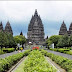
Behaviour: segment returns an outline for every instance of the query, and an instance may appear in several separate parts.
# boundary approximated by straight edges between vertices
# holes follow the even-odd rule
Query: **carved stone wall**
[[[37,10],[35,10],[34,16],[32,16],[30,23],[28,27],[28,31],[27,36],[28,40],[32,42],[33,43],[39,43],[40,41],[40,44],[43,40],[44,42],[44,29],[41,18],[40,17],[37,12]]]

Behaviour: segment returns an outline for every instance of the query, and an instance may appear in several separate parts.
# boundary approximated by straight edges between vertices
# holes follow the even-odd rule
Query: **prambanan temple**
[[[40,14],[39,16],[37,10],[35,10],[34,16],[33,14],[28,27],[27,39],[28,37],[28,42],[32,42],[34,45],[34,43],[37,44],[42,44],[44,41],[44,29],[42,21],[40,17]]]
[[[72,23],[71,23],[68,31],[65,23],[64,20],[60,28],[59,35],[69,34],[68,35],[68,36],[72,35]]]
[[[1,21],[0,26],[0,33],[1,31],[9,33],[13,35],[13,32],[10,24],[9,21],[6,23],[5,29],[3,29],[3,25]]]

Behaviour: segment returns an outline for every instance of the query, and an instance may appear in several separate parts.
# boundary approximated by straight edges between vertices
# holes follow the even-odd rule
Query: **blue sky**
[[[72,21],[72,1],[0,1],[0,21],[4,22],[3,23],[4,28],[5,26],[7,21],[9,21],[12,27],[14,36],[17,35],[19,35],[22,29],[23,34],[27,37],[28,25],[32,16],[32,14],[33,16],[36,8],[38,12],[38,13],[40,16],[44,25],[45,38],[48,34],[48,36],[54,35],[58,35],[60,27],[63,21],[64,20],[66,24],[68,30],[70,25],[70,24]]]

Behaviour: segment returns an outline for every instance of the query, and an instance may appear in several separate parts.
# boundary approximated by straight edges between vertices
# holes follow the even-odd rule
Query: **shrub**
[[[5,53],[6,52],[2,52],[4,51],[0,49],[0,55]]]
[[[41,53],[49,57],[58,64],[68,72],[71,72],[72,70],[72,60],[70,60],[61,56],[56,55],[52,53],[48,53],[47,51],[43,50],[41,50]]]
[[[5,59],[0,59],[0,72],[5,72],[7,70],[11,67],[13,66],[11,65],[13,65],[19,61],[22,57],[29,54],[30,50],[26,50],[25,52],[16,54],[11,56],[6,57]]]
[[[33,50],[28,56],[25,60],[24,65],[24,72],[56,72],[56,69],[48,63],[46,59],[45,59],[43,54],[42,56],[42,53],[37,50]]]
[[[9,53],[15,51],[15,48],[4,48],[3,51]]]
[[[59,52],[68,54],[72,55],[72,51],[69,49],[57,48],[53,48],[55,49],[50,48],[50,50]]]

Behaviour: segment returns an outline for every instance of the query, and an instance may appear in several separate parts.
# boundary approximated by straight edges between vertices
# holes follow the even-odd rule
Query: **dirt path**
[[[45,57],[51,65],[56,67],[58,70],[57,72],[66,72],[66,71],[53,61],[48,57]]]
[[[18,67],[24,60],[26,57],[23,57],[18,63],[13,66],[12,67],[9,71],[6,72],[14,72]]]

